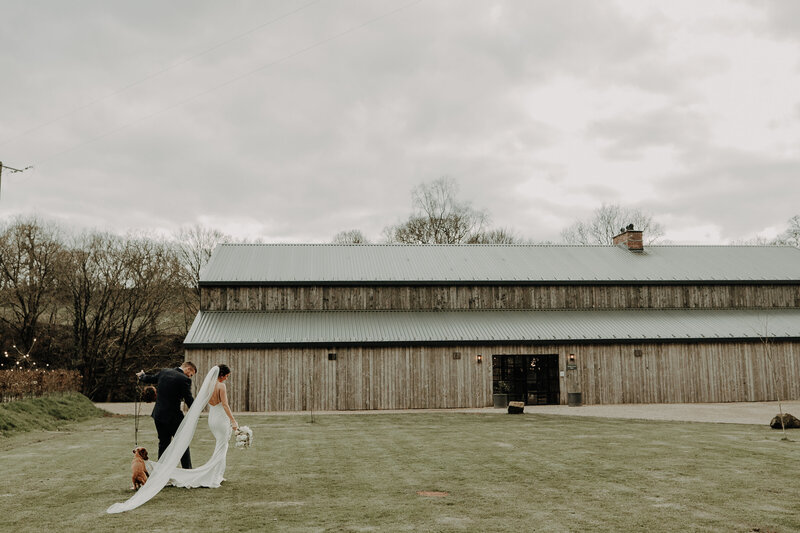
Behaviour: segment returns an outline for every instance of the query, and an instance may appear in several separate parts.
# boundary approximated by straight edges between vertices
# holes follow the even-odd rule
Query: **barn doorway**
[[[559,404],[559,383],[558,354],[534,355],[501,355],[493,355],[493,393],[507,393],[509,401],[521,401],[528,405]]]

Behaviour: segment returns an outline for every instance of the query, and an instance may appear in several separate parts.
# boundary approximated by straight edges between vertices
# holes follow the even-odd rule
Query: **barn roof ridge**
[[[443,248],[450,247],[460,248],[477,247],[506,247],[513,248],[517,247],[560,248],[603,248],[607,249],[618,248],[618,245],[608,244],[581,244],[559,243],[450,243],[446,244],[430,243],[334,243],[292,242],[270,243],[244,242],[231,242],[227,243],[220,243],[216,246],[225,247],[348,247],[390,247],[407,248],[422,247],[435,248],[439,247]],[[784,248],[796,249],[800,252],[800,248],[790,245],[752,244],[703,244],[681,243],[655,243],[645,245],[645,249],[650,248]]]
[[[645,247],[643,252],[635,253],[618,246],[584,245],[407,245],[385,244],[349,245],[323,244],[225,244],[217,247],[200,277],[200,285],[271,284],[281,285],[388,284],[476,284],[621,283],[703,283],[746,282],[765,283],[800,282],[800,250],[789,246],[658,245]]]

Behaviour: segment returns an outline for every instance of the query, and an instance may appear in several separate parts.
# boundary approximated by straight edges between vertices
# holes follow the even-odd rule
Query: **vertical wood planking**
[[[477,346],[340,348],[329,351],[337,353],[337,361],[328,361],[329,350],[323,348],[248,349],[186,349],[186,358],[198,365],[198,375],[202,376],[215,364],[226,363],[234,372],[228,386],[232,407],[239,412],[247,405],[255,411],[292,411],[313,408],[317,410],[482,407],[491,405],[492,383],[491,363],[493,354],[556,354],[559,358],[559,369],[564,371],[567,354],[576,353],[579,371],[578,379],[585,404],[638,402],[662,403],[800,400],[800,383],[794,378],[800,370],[800,343],[770,342],[771,357],[767,357],[762,342],[747,343],[667,343],[641,346],[642,357],[635,357],[633,344],[567,345],[528,346],[524,345],[487,345]],[[559,394],[562,403],[566,403],[566,383],[560,377]],[[454,351],[462,352],[460,360],[451,358]],[[476,364],[477,354],[483,354],[483,364]]]
[[[657,309],[682,308],[696,309],[763,308],[796,308],[800,306],[800,284],[794,285],[708,285],[686,286],[682,285],[514,286],[319,286],[298,287],[288,286],[201,287],[201,310],[251,311],[300,310],[430,310],[463,309]]]

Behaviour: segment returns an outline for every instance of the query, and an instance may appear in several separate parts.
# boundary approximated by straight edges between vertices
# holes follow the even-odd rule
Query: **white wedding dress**
[[[206,487],[215,488],[219,487],[224,478],[228,445],[232,431],[230,421],[221,403],[210,407],[208,419],[208,425],[216,440],[214,452],[209,460],[202,466],[191,469],[184,469],[174,468],[170,476],[169,484],[179,487],[193,488],[200,487]]]
[[[220,368],[215,366],[208,373],[191,407],[181,423],[170,444],[156,463],[147,461],[150,474],[147,481],[133,496],[123,503],[116,503],[107,508],[107,513],[119,513],[134,509],[145,503],[159,493],[163,487],[169,484],[181,487],[219,487],[222,481],[226,465],[226,456],[232,429],[228,418],[221,403],[210,408],[208,424],[216,440],[215,450],[210,460],[200,467],[193,469],[182,469],[178,468],[181,457],[189,445],[194,435],[200,414],[211,398]]]

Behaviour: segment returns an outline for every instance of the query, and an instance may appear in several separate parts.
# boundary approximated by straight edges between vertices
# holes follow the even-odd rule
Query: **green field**
[[[106,506],[129,497],[131,450],[135,442],[132,417],[95,418],[50,431],[36,430],[0,438],[0,491],[1,529],[5,531],[643,531],[800,531],[800,514],[796,513],[800,484],[797,467],[800,450],[800,433],[787,442],[766,426],[655,422],[554,416],[411,412],[406,414],[322,415],[312,424],[308,415],[288,416],[241,415],[237,420],[255,430],[255,446],[248,450],[229,450],[227,480],[220,489],[167,489],[137,510],[119,515],[105,515]],[[192,449],[195,466],[211,454],[213,440],[202,418]],[[142,420],[139,441],[153,451],[158,448],[151,419]],[[436,491],[447,495],[419,495],[420,491]]]

